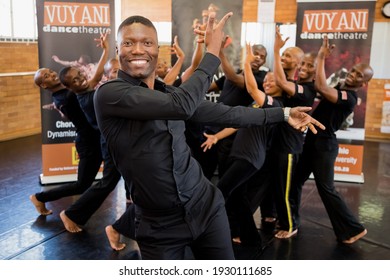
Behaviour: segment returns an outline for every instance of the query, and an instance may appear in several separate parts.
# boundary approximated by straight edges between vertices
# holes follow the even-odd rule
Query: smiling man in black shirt
[[[141,16],[132,16],[123,21],[118,29],[117,50],[121,68],[118,74],[118,79],[107,82],[98,89],[94,97],[94,104],[99,127],[107,142],[111,155],[124,179],[133,182],[133,198],[135,205],[135,235],[143,259],[184,259],[186,246],[191,247],[195,259],[230,259],[234,258],[222,193],[203,175],[200,165],[192,156],[184,135],[186,119],[219,124],[224,123],[228,126],[238,126],[260,125],[283,121],[285,116],[290,123],[299,129],[308,126],[321,125],[303,112],[311,108],[290,109],[273,108],[265,110],[242,107],[233,107],[205,101],[204,97],[210,85],[213,75],[221,62],[217,56],[224,36],[222,29],[231,13],[227,14],[214,26],[215,14],[211,13],[206,31],[199,31],[204,37],[207,51],[199,66],[188,80],[178,87],[169,86],[155,79],[155,70],[158,58],[158,45],[157,32],[151,21]]]
[[[336,133],[340,128],[343,122],[353,111],[357,103],[357,91],[361,88],[367,86],[369,81],[372,79],[374,72],[371,66],[365,63],[359,63],[354,65],[349,71],[344,82],[339,84],[335,88],[327,85],[325,71],[325,59],[330,56],[335,46],[329,43],[328,37],[324,36],[322,45],[318,53],[315,80],[315,86],[322,98],[313,113],[313,115],[326,125],[326,129],[315,135],[308,131],[303,147],[303,151],[293,178],[292,187],[295,193],[292,194],[292,212],[299,225],[299,211],[302,188],[312,172],[318,192],[325,207],[334,231],[336,237],[339,242],[346,244],[352,244],[367,234],[367,231],[354,215],[341,195],[336,189],[334,182],[334,171],[335,163],[339,150],[339,146]]]

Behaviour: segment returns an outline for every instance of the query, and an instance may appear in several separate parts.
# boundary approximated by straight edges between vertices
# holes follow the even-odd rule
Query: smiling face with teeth
[[[310,82],[314,79],[315,75],[316,67],[316,54],[312,53],[306,53],[303,58],[298,68],[298,74],[299,82]]]
[[[155,72],[157,66],[159,50],[157,33],[153,25],[149,26],[141,22],[133,22],[119,27],[117,46],[117,52],[122,70],[134,78],[139,79],[146,83],[151,89],[154,86]]]
[[[78,69],[74,67],[70,67],[70,68],[66,73],[64,82],[63,82],[65,86],[66,86],[70,89],[77,94],[77,93],[81,93],[87,91],[89,88],[89,83],[87,77]]]

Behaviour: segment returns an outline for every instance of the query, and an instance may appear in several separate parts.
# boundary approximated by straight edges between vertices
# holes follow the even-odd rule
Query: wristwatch
[[[284,121],[288,122],[288,121],[290,114],[290,109],[292,108],[288,107],[286,107],[283,109],[284,113]]]

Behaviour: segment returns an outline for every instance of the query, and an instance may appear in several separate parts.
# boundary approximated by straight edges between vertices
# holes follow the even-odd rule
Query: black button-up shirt
[[[198,68],[193,74],[190,79],[178,87],[168,86],[159,81],[155,81],[154,89],[150,89],[141,81],[133,78],[120,70],[118,74],[118,79],[110,81],[102,85],[97,91],[94,98],[95,109],[99,127],[107,141],[111,155],[125,180],[133,181],[133,197],[135,204],[144,209],[153,210],[169,209],[186,204],[190,201],[195,202],[211,183],[204,177],[200,166],[191,154],[185,138],[185,120],[190,119],[206,123],[230,126],[240,126],[259,125],[283,121],[283,111],[280,107],[268,111],[242,107],[231,107],[221,104],[214,103],[204,100],[204,96],[210,85],[213,75],[220,63],[219,59],[207,52]]]
[[[96,139],[96,137],[100,137],[100,132],[95,131],[89,123],[87,119],[79,105],[76,95],[71,91],[67,89],[63,89],[53,93],[52,96],[54,102],[56,106],[73,124],[76,128],[77,136],[75,141],[81,141],[81,138],[85,140],[86,139]]]

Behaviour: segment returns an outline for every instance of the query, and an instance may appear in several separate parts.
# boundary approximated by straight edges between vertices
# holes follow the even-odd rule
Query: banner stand
[[[375,14],[375,0],[350,1],[346,0],[331,1],[303,0],[297,0],[298,7],[297,16],[297,22],[296,45],[306,52],[318,52],[325,34],[329,37],[330,43],[337,45],[333,53],[325,62],[325,69],[328,85],[333,87],[344,80],[349,70],[357,63],[369,63],[371,50],[373,25]],[[367,88],[360,88],[357,92],[358,100],[353,112],[349,115],[336,133],[339,146],[339,152],[335,161],[334,172],[334,180],[355,183],[364,183],[363,164],[365,133],[365,116],[367,101]]]
[[[336,173],[334,177],[334,181],[337,182],[343,182],[358,183],[363,184],[364,182],[364,173],[359,174],[361,175],[351,174],[340,174]],[[308,178],[314,180],[314,177],[312,173]]]
[[[56,0],[50,1],[36,0],[38,36],[39,68],[49,68],[58,73],[66,66],[77,67],[88,76],[92,75],[102,53],[102,49],[96,47],[96,40],[102,33],[111,32],[109,37],[110,51],[109,59],[115,57],[115,12],[115,0]],[[48,91],[41,89],[42,149],[42,172],[39,176],[41,185],[52,184],[77,181],[77,177],[79,158],[74,142],[77,135],[76,129],[71,121],[65,118],[56,110],[52,110],[53,97]],[[102,178],[102,167],[95,179]]]
[[[60,175],[56,176],[45,176],[45,175],[41,173],[39,176],[39,181],[42,186],[52,184],[58,184],[62,183],[73,182],[77,181],[77,174]],[[95,179],[99,181],[102,177],[102,172],[98,172],[98,173]]]
[[[335,174],[334,180],[336,181],[347,182],[355,183],[359,183],[363,184],[364,182],[364,175],[363,171],[360,175],[350,174]]]

